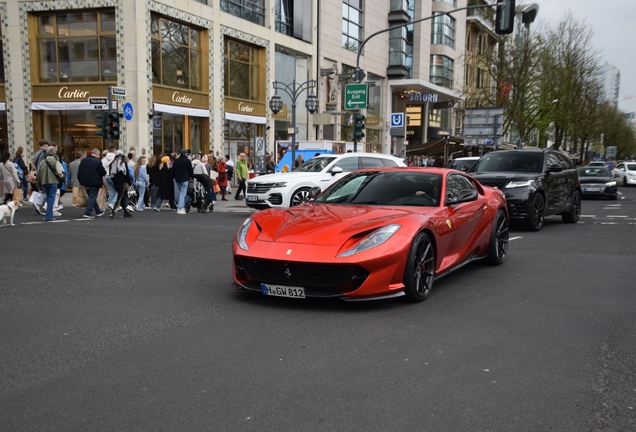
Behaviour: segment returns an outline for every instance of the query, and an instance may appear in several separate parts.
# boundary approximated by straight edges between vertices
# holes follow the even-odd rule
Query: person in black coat
[[[153,185],[156,185],[158,189],[156,202],[154,204],[154,211],[160,211],[161,204],[164,200],[168,200],[171,209],[176,209],[176,206],[174,202],[174,188],[172,170],[169,166],[170,157],[164,156],[161,160],[155,175],[155,179]],[[153,177],[151,173],[151,182]]]
[[[193,178],[194,174],[192,164],[188,158],[186,149],[181,149],[179,158],[174,161],[172,169],[175,181],[179,190],[179,194],[177,208],[177,214],[186,214],[185,208],[186,197],[189,180]]]
[[[117,204],[120,204],[123,209],[123,218],[132,217],[131,212],[127,209],[128,203],[128,187],[132,184],[132,180],[128,172],[128,167],[126,158],[121,150],[117,150],[115,157],[109,166],[109,173],[113,182],[118,198],[119,196],[118,202],[111,211],[110,218],[114,218],[117,210]]]
[[[82,160],[79,165],[77,177],[80,184],[86,189],[88,196],[88,200],[85,212],[83,217],[88,218],[101,217],[105,212],[97,205],[97,199],[99,191],[103,185],[103,177],[107,174],[100,159],[100,150],[96,148],[92,150],[91,154]],[[95,216],[92,215],[93,210],[95,210]]]

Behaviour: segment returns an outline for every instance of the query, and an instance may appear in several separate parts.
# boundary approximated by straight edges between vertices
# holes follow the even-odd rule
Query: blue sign
[[[123,106],[123,114],[124,118],[128,121],[132,120],[134,111],[133,108],[132,104],[130,102],[126,102]]]
[[[404,113],[393,113],[390,115],[391,121],[391,127],[404,127]]]

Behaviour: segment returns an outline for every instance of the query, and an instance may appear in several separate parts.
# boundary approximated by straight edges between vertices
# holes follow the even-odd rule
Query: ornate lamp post
[[[293,130],[292,137],[291,172],[296,159],[295,155],[296,139],[296,109],[298,96],[305,90],[311,90],[305,102],[305,106],[309,113],[314,114],[318,109],[318,99],[314,92],[316,85],[316,80],[311,80],[298,85],[294,79],[289,85],[274,81],[273,85],[275,92],[269,102],[269,106],[272,112],[276,114],[280,112],[283,106],[282,98],[278,94],[278,90],[283,91],[289,95],[292,101],[292,126]]]

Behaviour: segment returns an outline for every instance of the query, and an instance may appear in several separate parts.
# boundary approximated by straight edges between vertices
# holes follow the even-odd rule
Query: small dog
[[[20,207],[20,201],[15,200],[9,202],[5,205],[0,205],[0,214],[2,217],[2,225],[3,227],[7,225],[7,218],[10,218],[9,226],[14,226],[13,221],[16,210]]]

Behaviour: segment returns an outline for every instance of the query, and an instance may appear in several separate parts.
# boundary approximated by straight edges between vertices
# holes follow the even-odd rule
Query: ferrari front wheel
[[[405,286],[404,292],[407,300],[413,302],[419,302],[423,301],[427,298],[431,291],[434,279],[435,263],[435,250],[432,242],[429,236],[425,233],[419,233],[416,237],[411,246],[405,270],[403,282]]]
[[[490,265],[499,265],[503,263],[506,257],[507,253],[509,238],[509,229],[508,220],[504,211],[500,209],[497,213],[494,220],[491,237],[486,260]]]

